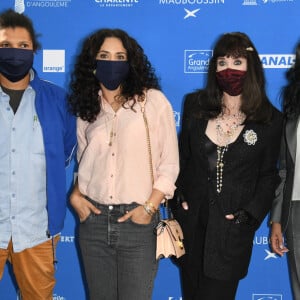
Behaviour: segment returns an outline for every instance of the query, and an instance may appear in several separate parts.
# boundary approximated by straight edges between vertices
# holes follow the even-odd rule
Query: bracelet
[[[151,208],[154,212],[154,213],[158,211],[158,209],[156,208],[152,202],[148,201],[145,202],[146,205],[151,207]]]
[[[155,214],[154,213],[151,209],[147,204],[144,204],[143,206],[144,210],[148,213],[146,214],[150,215],[151,217]]]

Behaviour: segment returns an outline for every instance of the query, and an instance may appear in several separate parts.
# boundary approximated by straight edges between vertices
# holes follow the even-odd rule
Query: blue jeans
[[[122,223],[118,223],[117,219],[128,211],[138,206],[136,203],[127,205],[112,205],[108,206],[99,204],[92,200],[88,199],[94,205],[100,209],[102,213],[99,215],[92,214],[79,226],[79,242],[88,286],[89,300],[151,300],[152,293],[154,282],[158,267],[158,263],[156,259],[156,237],[154,233],[154,229],[158,222],[158,216],[153,217],[151,223],[146,225],[133,223],[130,219]]]

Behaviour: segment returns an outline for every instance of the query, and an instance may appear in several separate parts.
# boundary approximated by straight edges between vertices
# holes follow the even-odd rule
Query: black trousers
[[[186,300],[234,300],[236,293],[239,281],[237,280],[219,280],[211,278],[204,276],[200,270],[190,266],[190,268],[180,267],[181,279],[183,299]]]
[[[197,257],[197,261],[189,261],[188,256],[185,255],[178,260],[177,264],[179,267],[181,278],[181,283],[183,298],[183,300],[234,300],[239,282],[239,280],[219,280],[206,277],[203,272],[203,252],[206,228],[206,222],[201,222],[199,219],[199,224],[196,226],[197,238],[190,250],[194,253],[192,257]],[[203,218],[198,218],[203,221]]]

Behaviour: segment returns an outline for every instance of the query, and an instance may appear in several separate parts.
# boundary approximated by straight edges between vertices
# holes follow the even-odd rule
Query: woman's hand
[[[258,221],[249,213],[245,210],[243,209],[239,209],[241,210],[237,210],[235,213],[226,215],[225,218],[232,221],[236,224],[240,224],[242,223],[250,225],[257,226],[258,225]]]
[[[101,212],[98,208],[95,207],[92,203],[85,199],[85,198],[80,192],[78,188],[79,187],[75,187],[70,197],[70,203],[72,207],[73,207],[79,218],[80,222],[82,222],[86,220],[91,213],[98,214],[102,213]]]
[[[188,210],[189,209],[188,205],[189,204],[185,201],[181,203],[181,205],[184,210]]]
[[[272,251],[281,256],[285,255],[283,254],[289,251],[284,245],[283,240],[281,225],[282,224],[274,222],[273,224],[272,222],[271,235],[271,245]]]
[[[138,224],[148,224],[151,222],[152,216],[147,213],[142,205],[140,205],[128,212],[123,216],[118,219],[118,222],[123,222],[129,219],[133,220],[131,221]]]

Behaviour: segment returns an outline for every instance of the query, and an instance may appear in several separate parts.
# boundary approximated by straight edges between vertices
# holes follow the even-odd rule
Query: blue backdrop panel
[[[104,27],[122,28],[139,41],[159,75],[164,92],[173,105],[175,118],[179,129],[182,101],[185,94],[204,86],[208,60],[212,56],[211,48],[216,38],[222,33],[234,31],[241,31],[248,34],[258,49],[265,68],[268,95],[276,107],[280,107],[279,96],[280,90],[285,83],[285,72],[292,65],[294,48],[299,39],[300,18],[299,18],[300,0],[68,0],[64,1],[54,0],[0,0],[0,9],[14,8],[19,1],[26,14],[31,17],[40,36],[42,48],[36,55],[34,65],[41,77],[67,88],[74,59],[79,50],[82,39],[95,30]],[[257,232],[254,241],[254,248],[248,276],[240,283],[236,300],[292,300],[285,258],[279,258],[270,252],[268,236],[269,232],[266,219]],[[76,234],[76,218],[69,209],[58,250],[58,266],[56,274],[57,281],[53,300],[86,300],[83,277],[77,251]],[[160,265],[155,284],[153,300],[181,300],[181,292],[178,271],[169,259],[160,260]],[[7,264],[4,276],[0,284],[0,299],[9,300],[18,299],[10,268]],[[73,179],[73,164],[67,170],[67,178],[70,187]]]

